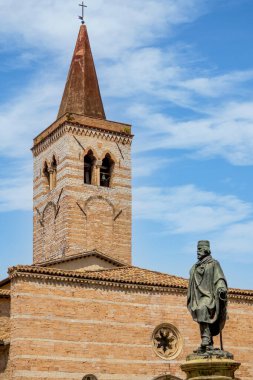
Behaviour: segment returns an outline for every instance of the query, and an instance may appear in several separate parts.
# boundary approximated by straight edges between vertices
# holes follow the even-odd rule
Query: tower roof
[[[67,113],[73,113],[88,116],[104,119],[106,119],[97,77],[89,40],[87,29],[85,25],[81,25],[69,71],[66,84],[58,114],[58,118]]]

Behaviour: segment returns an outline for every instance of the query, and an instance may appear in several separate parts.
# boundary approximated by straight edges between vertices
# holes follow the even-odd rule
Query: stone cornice
[[[43,151],[55,141],[59,139],[62,135],[66,133],[70,133],[74,134],[78,136],[92,136],[101,138],[105,140],[113,141],[118,143],[131,144],[133,136],[131,133],[131,126],[126,124],[122,124],[114,122],[101,120],[101,119],[90,118],[78,115],[74,115],[74,117],[69,119],[66,114],[64,115],[34,139],[34,144],[32,149],[34,156],[36,156]]]

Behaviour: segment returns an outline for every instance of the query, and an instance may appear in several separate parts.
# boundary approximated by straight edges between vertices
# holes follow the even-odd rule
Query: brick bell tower
[[[33,198],[34,214],[34,246],[33,253],[34,263],[41,263],[52,260],[92,251],[94,250],[120,260],[127,264],[131,264],[131,146],[132,138],[130,125],[106,120],[94,63],[91,50],[86,25],[81,25],[57,119],[57,120],[34,139],[33,149],[34,165],[34,194]]]

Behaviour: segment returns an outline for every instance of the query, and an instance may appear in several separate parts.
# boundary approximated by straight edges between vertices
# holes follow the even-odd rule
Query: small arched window
[[[111,185],[111,181],[114,164],[114,162],[111,158],[110,154],[106,154],[105,158],[103,159],[101,168],[100,169],[100,185],[104,187],[110,187]]]
[[[46,179],[46,184],[48,187],[49,189],[50,187],[50,175],[47,162],[44,163],[43,173]]]
[[[93,375],[87,375],[85,376],[84,376],[83,380],[98,380],[96,379],[98,378]]]
[[[89,150],[87,154],[84,158],[84,183],[87,184],[92,184],[94,181],[94,170],[96,158],[94,156],[92,150]]]
[[[52,176],[51,180],[51,184],[50,189],[54,189],[56,187],[57,181],[57,162],[55,157],[54,155],[52,161],[51,166]]]

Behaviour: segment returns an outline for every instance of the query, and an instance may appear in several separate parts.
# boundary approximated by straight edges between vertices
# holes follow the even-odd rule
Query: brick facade
[[[6,295],[4,291],[0,292],[0,380],[5,379],[9,379],[10,373],[9,348],[10,338],[10,299]]]
[[[87,374],[92,373],[100,380],[151,380],[166,374],[181,379],[185,378],[180,368],[187,354],[191,353],[199,344],[199,334],[197,324],[193,322],[186,310],[186,290],[153,287],[149,289],[139,286],[138,290],[131,286],[118,287],[99,283],[85,283],[58,281],[45,276],[40,279],[32,276],[28,278],[15,277],[12,284],[12,345],[10,361],[14,362],[12,378],[23,379],[50,379],[73,380],[81,379]],[[252,352],[253,332],[252,328],[253,312],[253,297],[247,300],[231,297],[229,307],[229,320],[224,331],[225,348],[234,353],[236,359],[241,361],[242,365],[238,375],[240,379],[251,380],[253,375]],[[181,354],[173,360],[167,361],[160,358],[153,352],[151,337],[156,326],[167,321],[176,326],[183,338],[183,345]]]

